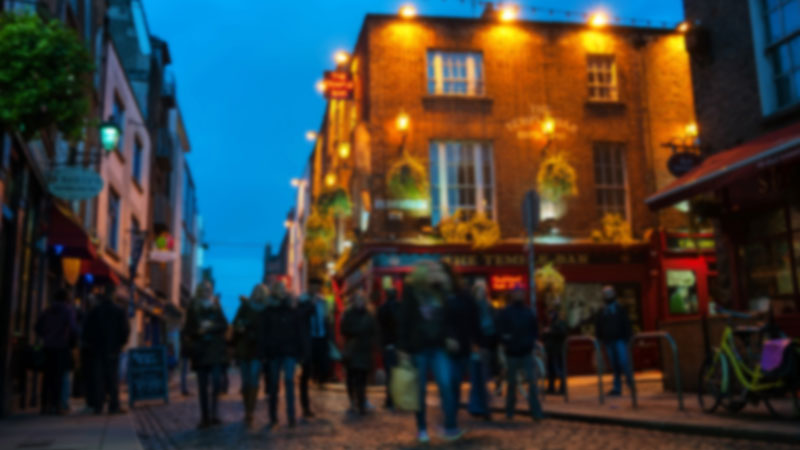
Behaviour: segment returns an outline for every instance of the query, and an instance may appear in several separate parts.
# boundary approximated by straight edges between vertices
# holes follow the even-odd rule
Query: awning
[[[714,154],[690,172],[674,181],[657,193],[647,199],[646,202],[651,209],[660,209],[702,193],[722,188],[734,181],[756,175],[760,170],[796,159],[800,159],[800,122],[784,128],[764,135],[734,148]]]
[[[97,257],[95,248],[86,232],[70,210],[54,203],[50,210],[49,221],[47,230],[48,243],[55,248],[59,248],[58,253],[63,256],[86,259],[93,259]]]
[[[81,275],[91,275],[94,283],[111,283],[116,285],[120,285],[121,281],[113,269],[100,259],[96,258],[96,259],[82,261],[81,270]]]

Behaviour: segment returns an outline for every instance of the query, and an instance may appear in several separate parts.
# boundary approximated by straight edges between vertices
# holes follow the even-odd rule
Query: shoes
[[[418,442],[422,444],[426,444],[430,442],[430,438],[427,432],[427,431],[422,430],[424,431],[419,431],[417,437]]]
[[[309,410],[303,412],[303,417],[306,418],[313,418],[315,417],[314,413]]]
[[[606,395],[606,396],[611,397],[617,397],[621,396],[621,392],[618,390],[610,390]]]
[[[448,442],[453,442],[459,440],[465,434],[464,430],[457,428],[456,429],[446,430],[441,434],[442,439]]]
[[[209,421],[203,420],[198,424],[196,428],[199,430],[201,430],[208,429],[211,425]]]
[[[294,428],[296,426],[296,422],[294,418],[290,418],[288,422],[288,427],[290,428]]]

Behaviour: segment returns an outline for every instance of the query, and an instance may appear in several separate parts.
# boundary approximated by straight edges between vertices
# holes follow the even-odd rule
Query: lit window
[[[117,193],[112,190],[109,190],[109,196],[107,216],[107,246],[114,251],[118,251],[119,235],[120,198]]]
[[[601,217],[607,213],[618,214],[624,218],[628,218],[628,193],[624,145],[618,143],[598,142],[594,144],[594,157],[595,187],[598,213]]]
[[[438,95],[478,96],[484,94],[483,66],[482,55],[476,52],[460,52],[428,51],[428,93]]]
[[[143,151],[141,143],[137,137],[134,142],[134,146],[132,166],[132,173],[133,177],[137,183],[141,184],[142,180],[142,167]]]
[[[800,29],[800,0],[763,0],[762,4],[764,13],[767,43],[766,54],[772,68],[773,82],[778,107],[783,107],[800,101],[800,37],[797,33]]]
[[[477,211],[482,210],[490,218],[494,218],[494,185],[492,147],[490,143],[469,141],[432,141],[430,148],[430,167],[432,214],[432,221],[435,225],[441,220],[460,210],[464,211],[469,217]]]
[[[618,89],[616,67],[615,60],[613,55],[589,55],[587,59],[588,91],[588,97],[590,101],[606,102],[618,100]]]

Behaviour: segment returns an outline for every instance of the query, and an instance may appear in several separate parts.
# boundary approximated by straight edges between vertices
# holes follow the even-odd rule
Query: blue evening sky
[[[143,0],[151,32],[168,42],[178,83],[178,97],[192,146],[189,158],[195,181],[209,249],[205,254],[205,264],[212,267],[226,312],[230,316],[235,312],[240,294],[248,294],[262,274],[264,247],[270,241],[277,248],[283,236],[285,216],[296,199],[289,180],[302,173],[311,148],[303,136],[308,129],[318,129],[325,104],[313,87],[323,70],[333,68],[332,54],[338,49],[352,50],[365,13],[396,13],[404,0]],[[678,22],[683,16],[681,0],[552,0],[534,1],[517,0],[516,4],[525,6],[590,11],[600,6],[613,15],[647,20]],[[414,0],[420,14],[478,16],[482,8],[471,0]],[[531,15],[531,10],[523,10],[523,17],[551,21],[547,12]]]

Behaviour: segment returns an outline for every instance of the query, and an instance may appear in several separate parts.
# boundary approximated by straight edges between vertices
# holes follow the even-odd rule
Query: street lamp
[[[690,26],[689,22],[685,21],[683,21],[677,26],[676,30],[681,33],[685,33],[689,30]]]
[[[306,132],[305,136],[308,141],[311,142],[315,141],[317,138],[317,133],[314,131],[309,130],[309,131]]]
[[[342,50],[338,50],[334,55],[334,59],[337,64],[341,65],[346,64],[349,60],[350,57],[348,53]]]
[[[336,184],[337,178],[335,174],[331,172],[326,175],[324,180],[327,187],[332,187]]]
[[[511,22],[517,19],[519,15],[519,11],[517,5],[506,4],[501,7],[499,14],[499,18],[501,22]]]
[[[409,116],[405,113],[400,113],[396,119],[396,128],[400,131],[404,133],[408,130],[410,124],[410,120]]]
[[[405,19],[409,19],[413,18],[417,15],[417,11],[415,7],[411,4],[405,4],[400,8],[399,13],[400,16]]]
[[[339,144],[338,149],[339,156],[343,159],[347,159],[349,157],[351,148],[350,149],[350,144],[347,142],[343,142]]]
[[[121,135],[121,128],[110,118],[100,124],[99,131],[101,143],[104,149],[109,152],[117,148]]]
[[[589,21],[589,25],[594,28],[602,28],[609,24],[609,17],[607,13],[603,11],[597,11],[591,15]]]

